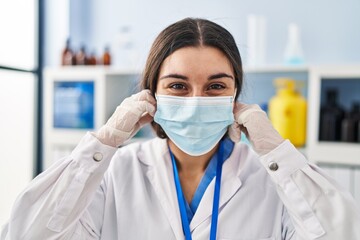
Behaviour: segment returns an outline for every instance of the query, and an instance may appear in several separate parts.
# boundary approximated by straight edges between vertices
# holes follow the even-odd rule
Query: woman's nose
[[[202,97],[206,95],[203,90],[202,88],[194,88],[192,92],[191,97]]]

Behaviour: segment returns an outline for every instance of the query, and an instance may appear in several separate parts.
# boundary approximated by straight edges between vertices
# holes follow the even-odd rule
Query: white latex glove
[[[151,122],[155,113],[156,109],[156,101],[151,94],[150,90],[144,90],[127,98],[118,106],[113,114],[104,126],[101,127],[97,132],[92,134],[96,137],[104,144],[114,147],[118,147],[127,140],[134,136],[140,128],[146,124]]]
[[[228,134],[232,141],[239,142],[241,137],[241,131],[243,131],[251,143],[254,150],[260,155],[266,154],[274,149],[281,144],[284,140],[280,135],[273,127],[265,112],[257,105],[249,105],[237,102],[236,102],[234,106],[234,113],[235,121],[229,128]]]

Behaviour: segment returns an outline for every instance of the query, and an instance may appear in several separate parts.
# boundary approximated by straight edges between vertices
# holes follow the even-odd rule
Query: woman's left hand
[[[241,137],[241,131],[243,131],[251,143],[254,150],[260,155],[264,155],[271,151],[281,144],[284,140],[280,135],[273,127],[265,112],[257,105],[249,105],[237,102],[236,102],[234,106],[234,115],[235,121],[229,128],[229,135],[233,142],[239,142]]]

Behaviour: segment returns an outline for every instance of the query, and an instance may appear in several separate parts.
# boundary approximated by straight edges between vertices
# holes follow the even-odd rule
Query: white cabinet
[[[348,98],[360,102],[360,66],[327,66],[309,67],[308,109],[307,148],[307,153],[310,160],[317,162],[322,162],[340,164],[360,165],[360,143],[327,142],[319,141],[319,119],[321,103],[321,93],[322,91],[321,86],[327,82],[331,83],[337,81],[338,86],[342,88],[342,83],[348,82],[350,81],[354,87],[346,89],[343,94]]]
[[[64,67],[56,69],[45,69],[44,74],[44,159],[43,168],[45,169],[51,165],[53,161],[69,154],[86,132],[91,131],[100,127],[104,124],[124,98],[129,96],[136,91],[137,86],[140,75],[140,71],[132,70],[125,70],[113,69],[105,67],[87,67]]]
[[[332,178],[342,187],[354,195],[354,169],[348,166],[339,166],[335,165],[327,164],[324,165],[320,164],[321,169],[322,169]]]
[[[280,77],[289,77],[298,80],[303,81],[302,95],[307,99],[308,106],[307,115],[307,137],[306,144],[301,151],[312,161],[318,163],[326,163],[352,165],[360,165],[360,143],[328,142],[319,141],[319,124],[321,104],[321,99],[324,98],[324,86],[328,85],[338,87],[342,89],[342,96],[345,97],[345,104],[350,105],[349,100],[360,102],[360,65],[349,65],[343,66],[339,65],[321,66],[312,65],[310,66],[279,66],[249,67],[244,69],[245,83],[241,99],[247,103],[254,103],[262,104],[268,102],[271,97],[276,93],[272,83],[275,78]]]
[[[355,169],[354,174],[354,195],[355,199],[360,207],[360,168],[356,168],[358,169]]]
[[[342,187],[352,194],[353,196],[360,206],[360,168],[357,166],[345,165],[341,165],[325,163],[318,163],[322,170],[323,170],[332,178]]]

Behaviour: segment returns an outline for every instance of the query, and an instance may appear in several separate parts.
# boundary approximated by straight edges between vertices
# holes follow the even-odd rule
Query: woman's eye
[[[220,90],[225,88],[223,85],[219,84],[213,84],[209,86],[209,89],[212,90],[212,89],[216,90]]]
[[[185,89],[185,86],[182,84],[177,83],[175,84],[170,85],[170,88],[174,89],[179,90]]]

